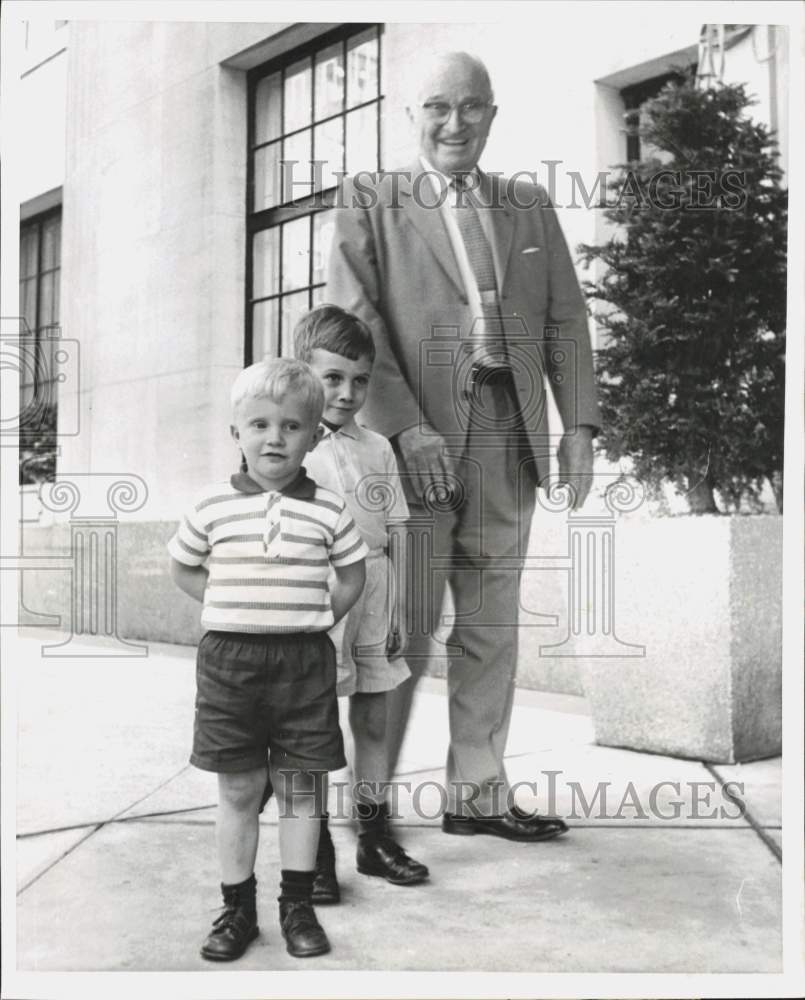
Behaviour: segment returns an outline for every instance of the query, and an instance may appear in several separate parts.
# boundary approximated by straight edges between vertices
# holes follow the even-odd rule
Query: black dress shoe
[[[256,915],[234,902],[227,902],[222,913],[214,920],[212,929],[201,948],[201,955],[206,959],[214,961],[231,961],[237,959],[244,953],[250,942],[258,936],[259,931],[256,919]]]
[[[330,944],[324,931],[318,921],[312,905],[307,901],[280,902],[279,908],[281,929],[288,953],[295,957],[312,957],[330,952]]]
[[[390,835],[373,833],[360,834],[357,852],[357,871],[363,874],[381,877],[395,885],[413,885],[425,881],[429,876],[429,871],[426,866],[409,857],[402,848]]]
[[[559,817],[530,815],[516,807],[501,816],[488,817],[461,816],[445,812],[442,818],[442,830],[446,833],[460,835],[486,834],[515,841],[536,842],[552,839],[568,831],[567,826]]]

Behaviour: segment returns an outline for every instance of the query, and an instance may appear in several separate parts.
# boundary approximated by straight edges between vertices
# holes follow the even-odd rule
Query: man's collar
[[[230,480],[231,486],[240,492],[248,494],[255,494],[271,492],[276,492],[295,499],[310,500],[314,499],[316,490],[316,483],[307,476],[305,468],[301,466],[294,480],[278,491],[272,491],[263,487],[244,472],[240,472],[233,475]]]
[[[434,181],[439,180],[446,186],[452,185],[454,181],[454,177],[443,173],[433,166],[424,156],[420,155],[419,160],[425,172],[429,174],[433,177]],[[464,176],[475,175],[479,180],[479,185],[483,180],[484,176],[477,165],[469,171],[465,172]]]

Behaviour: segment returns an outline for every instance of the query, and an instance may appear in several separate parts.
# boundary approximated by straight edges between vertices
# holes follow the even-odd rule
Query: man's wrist
[[[566,433],[571,436],[581,435],[582,436],[586,436],[592,440],[598,433],[599,429],[596,425],[584,424],[577,424],[566,429]]]

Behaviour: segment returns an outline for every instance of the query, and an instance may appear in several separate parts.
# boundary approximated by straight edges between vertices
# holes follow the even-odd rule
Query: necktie
[[[453,182],[458,194],[454,214],[470,266],[474,274],[481,301],[481,323],[476,316],[471,335],[478,348],[475,363],[490,368],[507,368],[499,299],[492,252],[482,226],[470,191],[463,177],[456,177]]]
[[[281,553],[281,496],[279,492],[272,491],[267,494],[265,527],[263,540],[265,557],[269,559],[276,559]]]

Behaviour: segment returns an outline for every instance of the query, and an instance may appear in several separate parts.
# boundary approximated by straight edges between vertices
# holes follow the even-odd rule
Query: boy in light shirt
[[[413,885],[428,879],[428,868],[409,857],[393,837],[389,826],[386,787],[390,779],[387,743],[386,694],[411,675],[404,661],[403,587],[395,587],[393,581],[402,579],[402,545],[394,544],[393,535],[410,516],[391,445],[386,438],[357,424],[355,419],[365,400],[375,355],[371,332],[359,318],[335,305],[322,305],[301,318],[295,330],[295,352],[298,359],[308,362],[324,388],[323,436],[307,461],[312,477],[342,496],[369,550],[366,565],[366,582],[362,595],[339,626],[331,634],[337,650],[340,676],[338,694],[350,696],[349,721],[354,740],[353,799],[360,829],[356,860],[359,873],[381,877],[396,885]],[[338,902],[340,896],[335,867],[335,854],[325,815],[322,821],[313,897],[315,903]],[[392,566],[387,549],[397,563]]]

